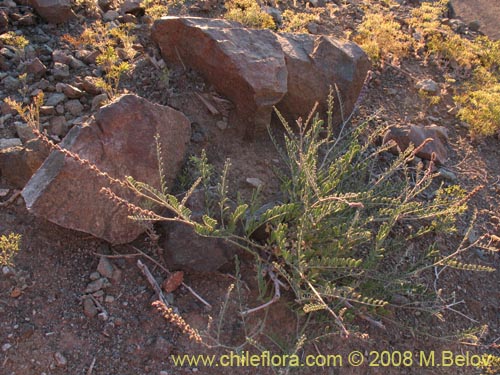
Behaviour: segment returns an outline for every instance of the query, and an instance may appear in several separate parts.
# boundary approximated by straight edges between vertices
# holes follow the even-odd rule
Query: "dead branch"
[[[164,305],[169,306],[169,304],[166,299],[159,285],[145,264],[140,261],[140,259],[137,260],[137,265],[152,287],[158,296],[159,299]]]
[[[0,207],[5,207],[13,203],[21,194],[21,190],[15,190],[13,194],[7,201],[3,202],[0,203]]]

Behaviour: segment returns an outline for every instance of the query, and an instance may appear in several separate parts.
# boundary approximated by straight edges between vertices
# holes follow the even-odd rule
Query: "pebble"
[[[439,86],[434,80],[430,79],[420,80],[416,85],[417,90],[422,90],[428,93],[432,94],[436,94],[439,90]]]
[[[91,298],[85,298],[83,301],[83,307],[85,316],[89,317],[87,318],[92,318],[96,316],[99,313],[95,304],[92,300]]]
[[[69,101],[65,103],[65,110],[72,114],[74,116],[79,116],[82,112],[84,108],[83,107],[79,100],[75,99],[71,100],[69,100]]]
[[[20,80],[9,75],[2,80],[2,82],[4,86],[7,90],[17,90],[20,86],[21,85]]]
[[[56,362],[56,366],[59,367],[65,367],[67,364],[67,360],[63,355],[62,353],[58,352],[57,351],[54,355],[54,358]]]
[[[54,107],[63,102],[66,98],[66,96],[62,93],[52,93],[47,99],[45,103],[45,106],[50,106]]]
[[[107,10],[103,16],[103,20],[106,22],[110,22],[115,20],[119,17],[119,13],[117,11],[113,10]]]
[[[73,86],[68,84],[64,84],[62,88],[62,91],[68,98],[72,99],[76,99],[81,98],[84,94],[84,92],[76,87]]]
[[[106,295],[104,300],[106,304],[107,303],[113,303],[115,300],[114,296],[108,295]]]
[[[89,276],[91,281],[93,281],[97,280],[101,278],[101,274],[98,272],[94,272],[89,275],[91,276]]]
[[[5,352],[11,348],[13,346],[9,343],[6,343],[2,345],[2,351]]]
[[[69,66],[65,64],[56,62],[55,64],[54,62],[54,67],[51,71],[54,78],[58,80],[62,80],[68,78],[70,75],[69,70]]]
[[[104,278],[100,278],[88,284],[85,290],[85,293],[93,293],[103,288],[104,284]]]
[[[105,257],[100,257],[100,259],[97,267],[97,271],[103,276],[109,279],[111,279],[113,276],[114,267],[113,266],[109,259]]]
[[[451,182],[457,181],[457,176],[452,172],[446,169],[442,168],[440,168],[439,171],[439,175],[445,179],[448,180],[453,181]]]
[[[108,99],[108,98],[107,94],[103,93],[94,97],[92,101],[91,110],[94,111],[100,108]]]
[[[216,121],[216,126],[221,130],[225,130],[227,127],[228,126],[227,121],[220,120],[222,121]]]
[[[109,317],[108,313],[104,311],[98,314],[98,318],[102,321],[107,321]]]
[[[258,188],[262,186],[264,184],[263,181],[258,178],[247,178],[246,181],[247,183],[256,188]]]

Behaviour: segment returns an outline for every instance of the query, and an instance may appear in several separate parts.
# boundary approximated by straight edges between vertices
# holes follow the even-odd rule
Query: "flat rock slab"
[[[181,167],[190,137],[190,123],[183,114],[169,107],[153,104],[142,98],[132,95],[125,95],[113,103],[101,108],[95,117],[95,121],[84,127],[74,126],[60,145],[96,165],[100,170],[119,180],[129,175],[138,180],[159,188],[158,164],[154,136],[159,133],[163,151],[164,172],[167,184],[171,184]],[[138,198],[130,191],[116,184],[111,184],[108,179],[83,166],[82,163],[57,151],[53,151],[25,187],[22,193],[28,209],[35,214],[64,227],[85,232],[114,244],[128,243],[144,231],[144,226],[127,218],[130,214],[126,207],[117,205],[100,192],[102,187],[110,187],[116,194],[132,203],[138,204]]]
[[[270,122],[273,105],[279,102],[286,92],[287,84],[287,74],[284,55],[274,33],[268,30],[256,30],[243,28],[239,23],[224,20],[193,17],[166,17],[155,22],[152,29],[152,38],[159,46],[163,56],[167,61],[177,64],[183,63],[202,74],[220,93],[225,95],[235,104],[238,121],[251,135],[255,128],[264,127]]]
[[[242,127],[247,135],[253,136],[256,130],[262,130],[269,125],[273,106],[277,106],[286,117],[293,121],[300,116],[307,116],[316,102],[325,103],[331,86],[337,85],[342,99],[345,118],[350,114],[358,97],[370,65],[367,55],[354,43],[341,41],[325,36],[283,34],[279,35],[268,30],[247,29],[238,23],[225,20],[190,17],[165,17],[155,22],[152,29],[152,38],[158,45],[165,60],[172,64],[190,67],[197,71],[222,94],[232,101],[236,108],[235,113],[236,121],[231,121],[234,125]],[[340,111],[336,111],[336,121],[340,122]],[[326,104],[321,106],[319,110],[326,110]]]

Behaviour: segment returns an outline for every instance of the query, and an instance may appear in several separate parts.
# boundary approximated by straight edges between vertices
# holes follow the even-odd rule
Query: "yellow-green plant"
[[[276,29],[276,26],[272,16],[263,11],[256,0],[230,0],[225,3],[227,10],[224,16],[224,18],[242,23],[243,25],[254,28],[269,29]]]
[[[357,30],[354,39],[363,49],[374,62],[378,62],[385,59],[393,61],[398,61],[407,55],[411,44],[410,39],[406,34],[401,31],[401,25],[395,20],[393,15],[389,13],[380,10],[375,7],[367,12]]]
[[[488,136],[496,134],[500,131],[500,82],[481,88],[467,90],[463,93],[454,97],[455,101],[461,105],[461,107],[458,112],[458,117],[469,124],[471,128],[471,132],[475,135],[481,135]]]
[[[293,10],[287,9],[282,13],[283,20],[283,24],[282,29],[286,32],[295,32],[299,33],[308,32],[307,25],[311,22],[318,20],[318,15],[310,13],[298,12],[294,12]]]
[[[108,46],[103,52],[102,54],[97,57],[96,62],[105,72],[105,78],[99,78],[96,84],[105,90],[110,99],[116,96],[117,92],[118,92],[120,80],[123,74],[127,73],[130,69],[130,65],[128,62],[120,61],[119,57],[114,47]]]
[[[168,15],[169,11],[168,5],[166,4],[161,0],[144,0],[143,4],[145,8],[145,13],[151,17],[155,20]]]
[[[8,235],[4,235],[0,236],[0,265],[5,266],[13,266],[13,259],[15,255],[19,251],[21,238],[20,234],[11,233]]]

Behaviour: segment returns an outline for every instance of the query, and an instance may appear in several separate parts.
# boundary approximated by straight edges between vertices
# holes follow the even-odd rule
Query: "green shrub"
[[[248,27],[265,29],[266,28],[276,30],[276,26],[272,16],[263,11],[255,0],[228,0],[225,4],[227,11],[224,16],[226,19],[239,22]]]
[[[13,258],[18,251],[20,247],[21,235],[12,233],[7,236],[5,235],[0,236],[0,265],[5,266],[13,266]]]
[[[227,183],[230,163],[226,163],[212,197],[211,203],[201,221],[194,221],[186,203],[193,191],[202,185],[208,186],[213,170],[204,157],[196,161],[200,170],[199,177],[182,199],[167,193],[165,188],[158,190],[129,178],[127,182],[136,194],[169,210],[175,218],[164,218],[150,211],[131,206],[132,218],[136,220],[176,220],[190,226],[201,236],[222,238],[246,250],[254,255],[259,275],[274,273],[293,290],[296,304],[307,314],[321,310],[329,313],[345,335],[349,332],[342,317],[346,314],[377,316],[382,313],[393,295],[404,295],[410,298],[413,307],[435,312],[443,308],[435,294],[428,292],[419,275],[436,267],[444,266],[465,270],[493,271],[491,268],[461,263],[455,258],[469,247],[462,247],[442,254],[432,239],[436,236],[446,236],[456,232],[455,221],[467,208],[468,194],[458,186],[433,186],[432,164],[425,170],[420,162],[414,171],[407,166],[414,156],[414,150],[410,148],[385,166],[379,164],[379,156],[392,146],[374,147],[375,139],[381,135],[384,129],[368,130],[368,122],[337,138],[332,135],[331,110],[325,137],[325,124],[317,116],[305,123],[298,121],[298,134],[281,118],[285,131],[284,142],[274,141],[287,169],[277,173],[281,181],[283,201],[261,210],[255,201],[231,203],[228,197],[229,187]],[[264,242],[254,241],[253,234],[264,227],[269,236]],[[427,249],[416,249],[416,242],[427,244]],[[262,295],[266,295],[266,282],[260,282]],[[106,194],[117,201],[109,189]],[[280,284],[274,281],[274,293]]]
[[[307,26],[310,22],[318,20],[318,16],[314,14],[308,13],[299,12],[295,12],[287,8],[282,14],[283,20],[283,25],[282,29],[286,32],[303,33],[308,33]]]
[[[375,9],[368,10],[357,30],[354,39],[374,62],[378,62],[386,59],[396,61],[401,59],[407,55],[410,45],[410,39],[406,34],[401,31],[401,26],[394,18],[392,14]]]

